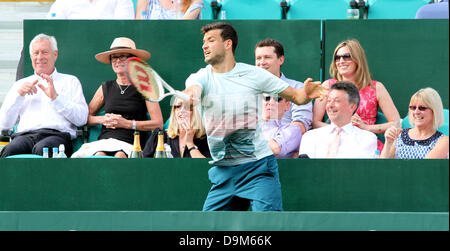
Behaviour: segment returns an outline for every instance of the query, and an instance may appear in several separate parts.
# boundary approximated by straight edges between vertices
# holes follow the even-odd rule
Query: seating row
[[[239,44],[236,51],[238,61],[254,65],[254,47],[257,42],[268,37],[281,41],[285,47],[286,59],[282,69],[284,74],[290,78],[302,81],[307,77],[322,81],[329,79],[328,70],[334,49],[339,42],[352,37],[358,39],[365,49],[373,77],[385,85],[392,97],[401,117],[406,116],[411,95],[421,88],[429,86],[437,90],[441,95],[445,108],[449,108],[448,97],[448,21],[442,20],[367,20],[363,22],[355,22],[344,20],[268,20],[263,22],[255,20],[231,20],[229,21],[239,32]],[[201,49],[201,38],[200,27],[212,21],[202,20],[189,22],[167,21],[142,22],[110,21],[31,20],[25,20],[24,25],[24,42],[25,48],[36,34],[43,33],[54,35],[57,39],[60,52],[57,65],[59,71],[75,75],[80,79],[88,103],[102,82],[113,78],[109,65],[99,64],[93,56],[109,47],[112,39],[118,35],[117,31],[121,30],[120,35],[133,38],[138,46],[151,52],[152,56],[148,61],[168,83],[178,90],[184,89],[185,80],[190,74],[205,66]],[[164,100],[160,103],[164,120],[168,120],[170,109],[169,100]],[[25,75],[34,74],[28,54],[24,57]],[[86,36],[86,34],[98,34],[95,36]],[[84,40],[75,39],[84,36]],[[66,33],[69,28],[72,32]]]
[[[221,19],[282,19],[282,9],[280,3],[285,0],[248,0],[244,1],[240,0],[204,0],[206,8],[202,12],[202,19],[214,19],[213,10],[211,6],[211,2],[218,2],[221,6],[218,18]],[[349,0],[290,0],[286,1],[289,8],[287,15],[287,19],[346,19],[346,12],[350,7]],[[368,19],[414,19],[418,10],[429,2],[425,0],[366,0],[366,6],[369,6],[368,11]]]

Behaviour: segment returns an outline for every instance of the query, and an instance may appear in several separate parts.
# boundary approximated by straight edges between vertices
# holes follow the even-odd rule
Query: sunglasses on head
[[[409,106],[409,108],[410,110],[415,111],[417,109],[419,109],[419,111],[424,111],[431,108],[423,106]]]
[[[272,99],[273,99],[277,102],[279,102],[283,100],[283,98],[279,96],[275,96],[265,95],[263,96],[265,101],[268,102]]]
[[[334,58],[335,61],[340,61],[341,57],[342,59],[343,57],[344,61],[350,61],[352,58],[350,54],[349,53],[345,53],[347,54],[339,55],[336,54]]]

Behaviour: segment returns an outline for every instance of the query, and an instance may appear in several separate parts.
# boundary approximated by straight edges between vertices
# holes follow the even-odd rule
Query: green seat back
[[[281,12],[280,1],[276,0],[224,0],[220,2],[222,2],[221,13],[225,13],[225,18],[219,15],[218,19],[259,19],[281,19]],[[202,11],[202,19],[213,19],[213,14],[211,4],[212,0],[204,0],[205,7]]]
[[[335,0],[304,0],[300,1],[291,1],[290,8],[287,15],[287,19],[346,19],[346,11],[349,7],[349,1]]]
[[[19,155],[14,155],[6,157],[7,158],[44,158],[40,155],[30,154],[17,154]]]

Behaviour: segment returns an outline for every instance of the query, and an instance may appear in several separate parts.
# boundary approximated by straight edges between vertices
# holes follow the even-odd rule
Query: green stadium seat
[[[281,10],[280,4],[281,0],[244,0],[246,1],[238,0],[224,0],[220,1],[222,5],[221,12],[226,14],[224,18],[219,15],[218,19],[268,19],[274,20],[281,19]],[[202,11],[202,19],[213,19],[213,14],[211,4],[212,0],[204,0],[205,7]]]
[[[375,124],[380,124],[387,123],[388,121],[384,115],[381,111],[378,111]],[[385,140],[384,134],[376,134],[377,138],[384,144]]]
[[[346,11],[350,8],[349,1],[339,0],[319,0],[321,1],[313,0],[302,0],[304,1],[296,0],[290,1],[291,2],[289,11],[287,15],[287,19],[346,19]]]
[[[88,156],[86,157],[82,157],[85,158],[116,158],[113,156]]]
[[[6,157],[7,158],[44,158],[40,155],[30,154],[17,154],[19,155],[14,155]]]
[[[83,132],[84,127],[78,127],[76,132],[77,136],[76,138],[72,140],[72,144],[74,152],[79,149],[84,142],[84,130]],[[6,136],[10,137],[17,129],[17,125],[19,124],[16,124],[12,130],[7,133],[10,134]],[[7,135],[0,134],[0,136],[5,136]],[[3,134],[3,131],[2,132]]]

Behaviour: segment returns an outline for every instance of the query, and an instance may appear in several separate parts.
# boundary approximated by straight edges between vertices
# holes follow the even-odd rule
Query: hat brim
[[[113,49],[115,50],[106,51],[95,55],[96,60],[106,64],[111,64],[110,57],[110,55],[114,54],[123,53],[128,53],[133,55],[143,60],[148,60],[151,56],[150,52],[146,51],[147,50],[133,49]]]

